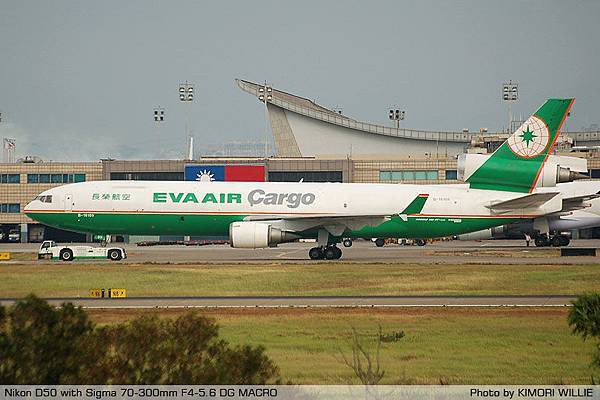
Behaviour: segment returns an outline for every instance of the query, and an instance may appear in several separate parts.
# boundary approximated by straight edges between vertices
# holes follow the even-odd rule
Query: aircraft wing
[[[295,232],[301,232],[309,230],[322,228],[327,230],[331,234],[335,236],[341,236],[345,230],[359,230],[367,226],[377,226],[396,217],[406,222],[408,214],[417,214],[421,212],[428,198],[429,194],[419,194],[403,211],[397,214],[350,215],[325,215],[319,216],[308,214],[308,215],[276,216],[272,215],[248,216],[245,220],[258,221],[268,221],[274,226],[284,231]]]
[[[391,219],[393,215],[359,215],[337,216],[299,216],[290,217],[272,216],[265,216],[258,217],[250,216],[245,220],[258,221],[268,221],[275,227],[284,231],[293,232],[303,232],[309,230],[322,228],[326,229],[329,233],[335,236],[341,236],[345,230],[359,230],[367,226],[376,226]]]
[[[486,207],[495,212],[502,212],[514,210],[518,210],[532,208],[537,208],[555,197],[560,192],[551,192],[549,193],[535,193],[509,200],[492,203]]]

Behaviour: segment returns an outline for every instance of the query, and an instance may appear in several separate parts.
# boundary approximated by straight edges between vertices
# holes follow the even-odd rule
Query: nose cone
[[[34,200],[30,202],[24,207],[23,211],[26,215],[30,216],[30,214],[31,212],[36,210],[36,203],[40,203],[39,202],[38,200]]]
[[[28,203],[23,209],[23,213],[29,217],[39,222],[42,222],[39,217],[44,215],[44,213],[52,209],[52,196],[50,191],[45,191],[39,195],[33,200]]]

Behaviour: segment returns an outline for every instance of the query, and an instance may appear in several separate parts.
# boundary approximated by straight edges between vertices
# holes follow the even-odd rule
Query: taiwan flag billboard
[[[184,177],[186,181],[200,181],[204,182],[217,181],[248,182],[263,182],[265,179],[265,167],[262,165],[185,165]]]

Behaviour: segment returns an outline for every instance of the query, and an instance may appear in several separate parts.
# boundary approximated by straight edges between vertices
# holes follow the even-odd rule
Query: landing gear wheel
[[[337,255],[339,250],[337,247],[334,246],[330,246],[326,248],[324,252],[324,255],[327,260],[332,260],[337,258],[336,255]]]
[[[539,236],[535,237],[534,242],[537,247],[545,247],[549,245],[549,242],[546,236],[544,234],[543,236]]]
[[[333,249],[334,249],[336,254],[335,255],[335,259],[340,259],[342,255],[342,250],[336,246],[334,246]]]
[[[113,261],[116,261],[121,260],[121,253],[119,250],[113,249],[115,250],[110,250],[108,254],[108,258]]]
[[[313,260],[323,259],[323,252],[321,248],[319,247],[314,247],[309,250],[309,258]]]
[[[73,261],[73,252],[69,249],[65,249],[60,252],[59,257],[62,261]]]
[[[567,236],[563,235],[559,235],[560,246],[568,246],[570,242],[570,238]]]
[[[350,239],[344,239],[343,242],[344,247],[351,247],[353,243],[354,242]]]
[[[385,243],[385,240],[382,238],[377,238],[375,241],[375,245],[378,247],[383,247]]]
[[[561,243],[560,236],[556,235],[557,236],[553,236],[551,240],[551,245],[554,247],[560,247],[561,245]]]
[[[415,242],[418,246],[424,246],[426,245],[426,241],[423,239],[416,239]]]

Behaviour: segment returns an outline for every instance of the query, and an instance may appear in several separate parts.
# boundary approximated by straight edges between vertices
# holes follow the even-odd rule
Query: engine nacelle
[[[479,231],[458,235],[457,238],[462,241],[481,240],[485,240],[492,239],[493,235],[492,234],[491,229],[487,229]]]
[[[460,240],[467,240],[465,241],[474,240],[484,240],[501,238],[505,238],[508,230],[508,226],[499,226],[474,232],[459,235],[456,237]]]
[[[283,231],[266,223],[247,221],[241,222],[234,222],[230,224],[229,230],[229,234],[231,242],[231,247],[240,248],[259,248],[274,247],[279,243],[292,241],[300,237],[292,233]]]
[[[575,157],[561,156],[550,155],[544,166],[536,185],[538,187],[554,187],[558,183],[571,182],[578,179],[589,178],[581,173],[587,172],[587,160]],[[458,156],[457,179],[465,181],[491,156],[485,154],[462,154]],[[500,169],[497,176],[502,176],[506,171]]]

